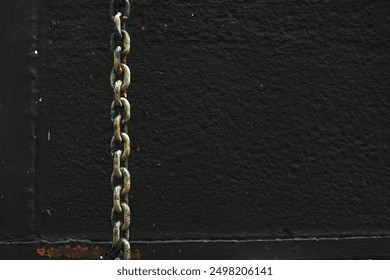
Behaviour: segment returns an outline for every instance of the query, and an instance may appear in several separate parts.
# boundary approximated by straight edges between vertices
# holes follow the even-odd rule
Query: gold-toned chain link
[[[111,213],[111,220],[113,228],[113,235],[112,248],[110,258],[127,260],[131,258],[131,252],[129,240],[130,213],[129,202],[129,194],[131,183],[130,174],[128,170],[128,159],[130,155],[130,139],[127,126],[131,113],[130,108],[130,104],[127,98],[127,91],[131,81],[131,73],[126,61],[126,57],[130,50],[130,38],[129,34],[126,30],[126,23],[130,14],[130,4],[128,0],[111,0],[110,12],[111,18],[114,23],[114,31],[111,37],[110,42],[111,49],[114,55],[114,65],[111,72],[110,79],[110,83],[114,93],[114,99],[111,105],[111,119],[113,123],[113,136],[110,143],[113,160],[113,171],[111,177],[111,186],[113,193],[113,207]]]

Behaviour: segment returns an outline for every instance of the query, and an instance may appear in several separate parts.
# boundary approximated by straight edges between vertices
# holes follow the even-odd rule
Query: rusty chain
[[[111,104],[111,120],[113,124],[113,135],[110,146],[113,159],[113,171],[111,177],[111,186],[113,193],[113,207],[111,213],[111,221],[113,228],[113,234],[112,249],[105,258],[129,260],[131,257],[131,252],[129,240],[130,213],[129,202],[129,194],[131,182],[128,167],[128,160],[130,153],[130,139],[128,132],[127,124],[130,119],[130,104],[127,98],[127,90],[130,84],[131,78],[131,73],[129,68],[126,63],[126,57],[130,51],[130,38],[129,34],[126,30],[126,23],[130,14],[130,4],[128,0],[111,0],[110,13],[111,18],[114,23],[114,31],[111,36],[110,43],[111,50],[114,55],[114,65],[111,72],[110,79],[110,83],[114,93],[114,99]]]

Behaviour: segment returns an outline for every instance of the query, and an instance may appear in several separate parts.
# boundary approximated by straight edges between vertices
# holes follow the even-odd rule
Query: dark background
[[[128,27],[132,39],[129,63],[133,75],[128,97],[132,106],[130,171],[132,175],[131,206],[132,213],[131,236],[133,251],[141,259],[274,258],[291,259],[390,258],[390,153],[389,107],[390,103],[390,1],[229,1],[134,0]],[[109,109],[113,96],[108,79],[114,61],[108,45],[113,26],[109,13],[109,1],[11,1],[1,2],[0,112],[0,259],[65,258],[96,258],[110,247],[111,234],[110,213],[112,202],[110,183],[112,164],[109,145],[112,133]]]

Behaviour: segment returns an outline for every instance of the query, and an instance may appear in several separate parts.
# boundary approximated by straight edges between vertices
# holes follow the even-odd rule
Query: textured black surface
[[[34,179],[35,169],[34,165],[35,145],[35,132],[34,119],[36,114],[34,104],[33,94],[36,90],[36,71],[34,63],[36,34],[36,18],[32,16],[35,6],[31,1],[8,1],[1,1],[0,8],[0,95],[0,239],[33,238],[35,229],[34,206]]]
[[[192,240],[172,241],[152,241],[148,242],[142,241],[132,241],[132,249],[134,259],[167,259],[171,260],[188,259],[266,259],[274,260],[281,259],[297,259],[301,260],[310,259],[386,259],[390,257],[388,249],[390,245],[390,238],[382,238],[371,237],[367,238],[319,239],[295,240],[246,240],[242,241],[234,240],[223,241],[219,240],[196,241]],[[99,259],[98,249],[102,252],[108,251],[112,245],[108,242],[93,242],[79,240],[81,241],[53,242],[29,242],[21,244],[10,244],[0,243],[0,259],[6,259],[10,255],[17,259],[59,259],[67,257],[58,252],[67,245],[75,250],[68,250],[67,258],[76,259]],[[82,248],[77,255],[77,248]]]
[[[133,241],[186,240],[239,240],[323,237],[330,238],[389,236],[390,164],[389,146],[390,30],[390,4],[385,1],[222,1],[208,0],[200,2],[172,0],[163,1],[133,1],[129,29],[132,39],[132,49],[129,61],[133,73],[129,96],[132,106],[130,171],[132,175],[131,205],[132,213],[131,237]],[[35,97],[38,116],[36,123],[36,227],[34,233],[37,240],[59,241],[74,240],[108,241],[111,237],[109,215],[112,202],[109,181],[112,166],[109,146],[112,130],[108,109],[113,96],[108,82],[113,59],[108,44],[112,28],[108,11],[109,1],[53,1],[40,1],[38,12],[38,63],[39,87]],[[11,128],[2,132],[2,152],[6,145],[16,145],[11,135],[26,130],[21,126]],[[11,93],[1,92],[2,119],[12,119],[7,98]],[[326,257],[357,258],[376,254],[351,249],[349,254],[332,254]],[[17,236],[11,223],[0,230],[0,238]],[[12,173],[19,181],[16,186],[24,185],[33,178],[23,178],[15,166]],[[0,216],[2,220],[9,216],[12,201],[0,200],[6,214]],[[1,191],[8,189],[10,178],[1,176]],[[28,94],[12,98],[26,102],[26,108],[30,108]],[[250,258],[262,258],[263,252],[250,250]],[[205,258],[200,247],[194,246],[195,257]],[[23,146],[31,147],[29,138],[19,139]],[[322,254],[308,254],[307,258],[321,258]],[[322,245],[329,250],[336,250],[337,245]],[[17,86],[30,88],[24,81]],[[283,259],[295,256],[281,253]],[[390,251],[382,248],[381,257]],[[4,157],[12,157],[11,148]],[[7,80],[2,72],[1,83]],[[350,246],[359,246],[359,239]],[[22,118],[28,124],[32,118]]]

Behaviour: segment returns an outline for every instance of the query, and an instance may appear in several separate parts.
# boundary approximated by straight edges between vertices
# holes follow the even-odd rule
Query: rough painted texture
[[[0,2],[0,46],[1,50],[0,59],[0,192],[0,240],[9,239],[33,238],[35,225],[34,208],[34,183],[35,165],[34,161],[35,149],[35,132],[34,119],[36,115],[33,96],[36,89],[35,55],[34,55],[36,36],[35,32],[36,18],[32,15],[35,10],[34,1],[7,1]]]
[[[388,223],[390,192],[389,138],[390,38],[389,1],[225,1],[207,0],[200,2],[175,0],[163,1],[133,1],[129,29],[132,39],[132,49],[129,60],[132,71],[132,82],[129,95],[132,106],[130,133],[132,144],[130,171],[132,175],[131,205],[132,213],[131,238],[137,241],[209,239],[240,240],[310,237],[389,236],[390,231]],[[78,240],[107,241],[112,237],[109,216],[112,201],[109,182],[112,164],[109,147],[113,129],[108,115],[112,94],[108,81],[113,59],[108,44],[112,25],[109,20],[108,1],[53,1],[41,1],[39,39],[39,75],[36,170],[37,238],[51,241]]]
[[[145,260],[156,259],[168,259],[172,260],[185,259],[230,259],[234,260],[241,259],[335,259],[389,259],[390,238],[375,238],[369,237],[367,238],[340,238],[308,239],[248,240],[239,241],[235,240],[194,241],[168,241],[164,242],[154,241],[132,241],[132,258]],[[76,241],[56,242],[37,241],[20,244],[0,244],[0,260],[12,256],[18,259],[97,259],[103,252],[107,252],[112,245],[108,242],[97,242],[93,243],[81,240]]]

